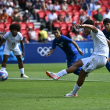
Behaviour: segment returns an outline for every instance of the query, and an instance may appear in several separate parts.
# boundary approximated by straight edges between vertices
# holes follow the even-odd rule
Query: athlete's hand
[[[78,28],[84,28],[84,23],[83,25],[77,24],[75,24],[76,28],[80,29]]]
[[[108,58],[107,63],[110,61],[110,58]]]
[[[82,55],[84,55],[84,53],[80,50],[77,51]]]
[[[50,53],[47,53],[46,57],[50,56]]]

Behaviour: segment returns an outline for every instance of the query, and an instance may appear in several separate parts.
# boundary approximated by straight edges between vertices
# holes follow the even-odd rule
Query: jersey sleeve
[[[92,38],[96,37],[99,38],[99,36],[104,36],[105,37],[104,33],[100,30],[98,28],[98,31],[96,33],[92,31],[91,30],[91,34]]]
[[[52,44],[52,48],[55,49],[56,47],[55,41],[53,41]]]
[[[93,32],[91,29],[91,36],[93,37],[99,33],[99,28],[98,30],[97,28],[98,31],[97,32]]]
[[[7,40],[9,33],[8,31],[3,37],[6,41]]]
[[[65,36],[63,37],[64,41],[65,41],[69,43],[72,43],[72,39],[69,38]]]
[[[21,33],[19,31],[20,41],[24,40],[23,39],[23,37]]]
[[[105,28],[102,32],[105,34],[106,33],[105,30]]]

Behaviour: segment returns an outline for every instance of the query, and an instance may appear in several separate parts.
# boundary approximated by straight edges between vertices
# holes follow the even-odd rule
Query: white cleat
[[[77,94],[73,94],[73,91],[71,91],[71,92],[63,96],[66,97],[77,97],[78,95]]]
[[[58,80],[59,78],[56,74],[48,71],[46,71],[46,73],[49,78],[53,78],[54,80]]]
[[[24,78],[28,78],[30,77],[24,74],[21,74],[21,77]]]

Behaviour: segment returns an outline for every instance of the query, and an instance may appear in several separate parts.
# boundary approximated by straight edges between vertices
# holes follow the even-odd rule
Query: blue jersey
[[[110,32],[107,32],[104,28],[103,32],[107,39],[110,40]]]
[[[77,58],[78,54],[78,50],[77,52],[76,47],[75,49],[72,43],[72,40],[69,38],[63,35],[62,34],[59,40],[55,38],[53,41],[52,46],[53,50],[54,48],[55,50],[56,46],[59,46],[65,53],[67,57],[68,58],[72,58],[70,57],[76,56]]]
[[[83,34],[82,36],[88,40],[86,41],[91,41],[91,39],[90,35],[86,36]]]
[[[103,32],[107,39],[110,40],[110,32],[107,32],[104,28]],[[106,65],[106,67],[110,73],[110,63],[109,61]],[[109,54],[109,59],[110,57],[110,52]]]

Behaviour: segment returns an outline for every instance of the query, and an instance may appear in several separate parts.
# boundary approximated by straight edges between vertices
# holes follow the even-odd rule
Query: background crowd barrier
[[[25,52],[25,57],[23,58],[22,59],[24,63],[65,63],[66,61],[66,56],[64,52],[57,46],[55,50],[52,55],[51,55],[48,57],[46,57],[46,55],[49,51],[51,49],[52,43],[53,42],[48,42],[50,43],[36,43],[24,44]],[[83,57],[82,55],[79,55],[79,59],[89,57],[93,52],[93,42],[77,42],[77,43],[80,48],[84,53]],[[17,60],[13,53],[14,52],[11,52],[7,63],[17,63]],[[2,62],[3,58],[3,53],[4,45],[2,45],[0,49],[0,63]]]

